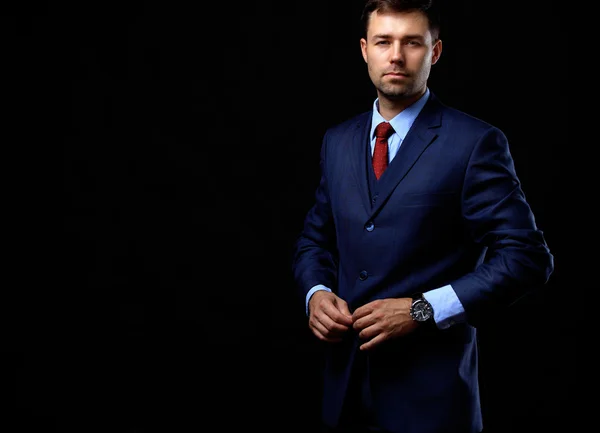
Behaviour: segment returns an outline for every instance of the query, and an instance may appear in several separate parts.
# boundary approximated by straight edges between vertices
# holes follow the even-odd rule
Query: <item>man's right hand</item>
[[[323,290],[321,290],[314,293],[311,297],[309,303],[309,327],[314,334],[321,340],[327,342],[338,342],[342,340],[342,336],[352,327],[352,316],[345,301],[333,293]]]

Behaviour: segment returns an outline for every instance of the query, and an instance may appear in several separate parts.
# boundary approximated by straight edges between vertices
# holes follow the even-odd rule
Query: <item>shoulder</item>
[[[460,110],[454,108],[448,107],[445,113],[445,118],[453,123],[457,126],[462,127],[466,127],[474,132],[484,133],[484,132],[492,130],[499,130],[496,126],[482,119]]]
[[[328,128],[325,133],[326,137],[334,136],[335,137],[344,135],[350,133],[354,134],[358,130],[363,130],[370,126],[372,115],[372,111],[369,110],[358,114],[354,116],[343,121],[333,125]]]
[[[504,133],[497,127],[489,122],[475,116],[469,113],[447,105],[440,101],[437,97],[433,96],[427,104],[431,104],[433,110],[439,110],[441,114],[442,122],[441,126],[458,132],[462,135],[471,135],[478,136],[487,135],[491,133],[504,136]]]

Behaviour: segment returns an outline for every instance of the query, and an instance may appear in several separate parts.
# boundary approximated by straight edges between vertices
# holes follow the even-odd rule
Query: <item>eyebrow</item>
[[[423,35],[417,34],[410,34],[402,37],[401,39],[418,39],[423,40],[425,39]],[[371,38],[376,39],[390,39],[393,37],[389,34],[376,34]]]

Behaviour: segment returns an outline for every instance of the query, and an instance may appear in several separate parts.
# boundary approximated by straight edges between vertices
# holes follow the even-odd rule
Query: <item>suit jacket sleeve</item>
[[[465,310],[470,324],[477,324],[485,314],[493,312],[497,307],[508,305],[533,289],[546,283],[553,269],[553,257],[548,248],[541,230],[537,228],[533,214],[521,188],[520,182],[516,174],[514,164],[505,135],[493,126],[475,144],[466,169],[462,194],[462,213],[473,241],[483,245],[487,248],[484,260],[474,271],[451,283]]]
[[[296,242],[293,259],[293,272],[295,280],[302,292],[304,300],[311,288],[318,284],[324,285],[335,291],[337,276],[337,259],[334,221],[329,201],[329,195],[324,167],[326,161],[328,134],[326,133],[323,139],[320,155],[321,178],[315,194],[315,201],[304,221],[304,229]]]

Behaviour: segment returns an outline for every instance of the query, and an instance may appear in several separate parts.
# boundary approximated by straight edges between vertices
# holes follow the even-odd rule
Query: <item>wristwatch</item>
[[[416,321],[421,323],[426,322],[432,322],[434,313],[433,309],[430,303],[425,299],[421,293],[413,295],[413,298],[410,310],[410,316]]]

